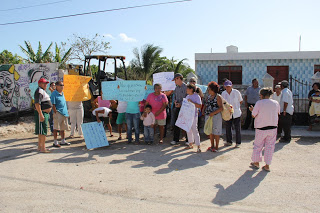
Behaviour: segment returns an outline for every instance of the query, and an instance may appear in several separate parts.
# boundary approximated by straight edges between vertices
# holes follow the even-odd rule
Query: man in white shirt
[[[283,129],[284,134],[284,137],[281,137],[280,142],[289,143],[291,140],[291,134],[292,116],[294,111],[293,100],[292,92],[288,89],[288,81],[285,80],[281,82],[281,86],[282,92],[280,100],[280,108],[279,127],[279,132],[281,133]]]
[[[229,79],[223,83],[226,89],[226,90],[222,92],[222,96],[228,103],[232,105],[234,112],[232,115],[232,119],[228,121],[226,121],[226,133],[227,143],[224,144],[227,146],[231,146],[232,144],[232,133],[231,129],[233,123],[234,124],[236,133],[236,146],[234,147],[239,147],[241,143],[241,118],[240,118],[242,113],[241,112],[240,106],[241,106],[243,100],[241,94],[238,90],[232,88],[232,83]]]

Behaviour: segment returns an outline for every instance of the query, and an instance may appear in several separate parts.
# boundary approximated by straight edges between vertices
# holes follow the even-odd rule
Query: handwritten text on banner
[[[66,101],[86,101],[91,99],[91,94],[90,92],[88,83],[91,79],[92,78],[87,76],[69,75],[64,75],[64,94]]]
[[[176,86],[174,81],[172,81],[174,77],[174,72],[162,72],[154,74],[153,75],[153,85],[157,83],[161,84],[162,86],[162,91],[165,91],[174,90]]]
[[[142,101],[145,95],[145,81],[127,80],[125,81],[106,81],[102,82],[102,87],[103,99],[106,100],[110,100],[131,101]]]
[[[188,100],[184,98],[182,104],[178,117],[177,121],[176,121],[175,125],[179,127],[187,132],[189,132],[191,128],[192,124],[190,121],[194,119],[195,113],[195,105],[190,102],[186,101]]]
[[[84,123],[81,125],[87,149],[91,149],[100,147],[109,146],[109,145],[104,128],[102,122],[98,123],[99,122],[92,122],[88,123]]]

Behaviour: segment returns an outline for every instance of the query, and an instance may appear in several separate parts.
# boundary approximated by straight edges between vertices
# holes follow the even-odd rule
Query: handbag
[[[209,117],[205,123],[204,128],[204,132],[207,136],[208,135],[212,134],[212,130],[213,126],[212,121],[213,117],[209,116]]]

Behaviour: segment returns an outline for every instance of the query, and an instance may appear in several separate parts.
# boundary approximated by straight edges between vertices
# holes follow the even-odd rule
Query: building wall
[[[37,81],[41,78],[45,78],[51,82],[55,82],[63,79],[59,77],[58,68],[59,63],[45,63],[43,64],[27,64],[5,65],[0,65],[0,113],[7,112],[13,112],[25,110],[31,108],[32,104],[32,99],[30,93],[29,84]]]
[[[242,65],[242,85],[251,85],[251,80],[256,77],[262,84],[262,78],[267,71],[267,66],[289,66],[289,76],[291,75],[295,78],[305,81],[310,81],[314,73],[314,64],[320,64],[320,59],[270,59],[268,60],[264,59],[258,60],[204,60],[196,60],[196,73],[200,78],[202,80],[203,84],[207,84],[211,81],[218,81],[218,66],[235,65]]]

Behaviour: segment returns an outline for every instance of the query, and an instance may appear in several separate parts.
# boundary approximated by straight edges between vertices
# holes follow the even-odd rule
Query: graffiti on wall
[[[41,78],[45,78],[51,82],[55,82],[63,79],[59,78],[58,67],[58,63],[47,63],[43,64],[27,64],[5,65],[0,65],[0,112],[13,112],[19,110],[19,111],[32,108],[32,100],[29,87],[29,83],[37,82]]]
[[[1,99],[0,110],[3,111],[16,111],[18,107],[18,99],[20,96],[19,88],[19,84],[15,83],[19,80],[20,76],[19,75],[15,70],[15,69],[14,65],[0,65],[0,91]]]

